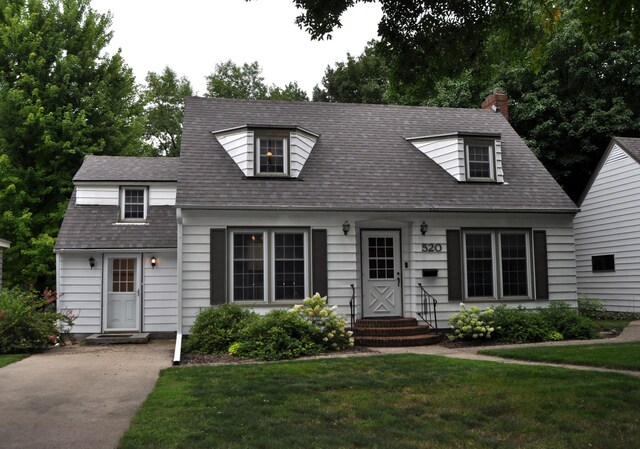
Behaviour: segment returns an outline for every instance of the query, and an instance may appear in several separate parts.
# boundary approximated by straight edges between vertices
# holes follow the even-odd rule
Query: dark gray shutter
[[[226,269],[227,263],[227,254],[226,233],[226,229],[210,229],[210,280],[211,284],[210,289],[210,305],[218,305],[226,303],[227,297],[227,273]]]
[[[463,297],[462,292],[462,274],[461,231],[459,230],[446,230],[447,257],[448,283],[448,301],[461,301]]]
[[[546,231],[534,231],[533,234],[534,246],[534,271],[535,285],[536,299],[549,299],[548,269],[547,248]]]
[[[326,296],[328,291],[327,268],[327,231],[324,229],[312,229],[311,247],[312,259],[311,263],[312,281],[312,290],[311,294],[319,293],[322,296]]]

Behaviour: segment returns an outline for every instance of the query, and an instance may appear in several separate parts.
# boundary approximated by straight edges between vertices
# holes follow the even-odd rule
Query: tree
[[[109,16],[96,13],[90,6],[90,0],[0,0],[0,235],[14,242],[6,253],[5,278],[7,285],[32,284],[39,288],[55,283],[53,246],[72,188],[72,178],[87,154],[139,154],[141,150],[142,125],[139,119],[140,107],[137,102],[134,77],[119,53],[108,55],[103,52],[111,37]]]
[[[152,144],[154,154],[160,156],[179,156],[185,98],[193,95],[193,89],[187,77],[179,77],[170,67],[166,67],[161,74],[149,72],[146,77],[146,83],[141,92],[141,100],[144,106],[145,139]]]
[[[302,101],[308,101],[306,93],[298,86],[297,82],[289,83],[283,88],[265,84],[264,79],[261,75],[262,70],[257,61],[250,64],[245,63],[240,67],[230,60],[216,65],[215,71],[207,77],[207,96],[217,98],[255,99],[262,100],[266,99],[275,100]]]
[[[336,62],[334,67],[327,66],[322,81],[322,88],[315,86],[313,93],[313,101],[356,103],[388,103],[392,101],[389,97],[389,72],[385,60],[376,50],[376,41],[370,41],[360,56],[354,57],[348,53],[346,62]]]

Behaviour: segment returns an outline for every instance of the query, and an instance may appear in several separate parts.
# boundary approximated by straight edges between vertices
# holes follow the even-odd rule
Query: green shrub
[[[517,308],[509,308],[505,305],[501,305],[495,309],[494,320],[494,325],[496,328],[495,337],[501,341],[513,343],[518,343],[537,342],[549,340],[556,340],[558,337],[557,333],[539,312],[526,309],[520,306]]]
[[[331,307],[327,306],[327,297],[322,297],[317,293],[312,297],[305,298],[302,304],[294,306],[291,310],[300,317],[310,322],[315,328],[314,341],[323,347],[327,350],[340,350],[354,345],[353,333],[346,330],[347,322],[345,318],[336,312],[336,306]]]
[[[273,360],[288,359],[317,354],[323,351],[323,346],[315,342],[317,331],[314,325],[291,311],[276,309],[253,321],[240,332],[239,339],[229,347],[229,354],[236,356],[247,357],[265,360]]]
[[[553,330],[562,334],[565,339],[589,339],[594,338],[597,334],[593,321],[585,316],[581,315],[577,310],[572,309],[567,302],[555,301],[550,303],[547,308],[540,309],[540,314],[549,324]]]
[[[640,320],[640,313],[634,312],[607,311],[602,300],[585,297],[581,297],[578,301],[578,310],[580,314],[592,319],[599,320],[626,320],[631,321],[636,320]]]
[[[453,315],[449,322],[452,328],[451,332],[448,335],[448,339],[452,341],[457,340],[490,339],[495,329],[493,317],[495,312],[490,306],[482,312],[477,306],[473,306],[469,309],[465,308],[463,303],[459,312]]]
[[[257,315],[249,310],[237,305],[223,305],[216,308],[210,308],[203,310],[199,313],[191,330],[191,334],[185,342],[185,351],[200,354],[225,353],[228,351],[230,345],[237,340],[241,331],[251,322],[257,319]]]
[[[69,333],[76,317],[70,310],[63,313],[56,312],[56,293],[51,290],[45,290],[42,295],[29,291],[24,291],[16,288],[10,290],[0,288],[0,353],[17,353],[32,352],[43,349],[49,345],[64,344],[64,337]]]

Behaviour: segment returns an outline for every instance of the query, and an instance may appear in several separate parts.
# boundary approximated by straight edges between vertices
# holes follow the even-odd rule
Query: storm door
[[[399,230],[362,230],[362,252],[361,259],[363,290],[363,317],[389,317],[402,315],[401,251]]]

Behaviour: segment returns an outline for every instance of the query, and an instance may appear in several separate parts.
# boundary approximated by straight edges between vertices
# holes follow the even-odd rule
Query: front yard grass
[[[632,370],[640,370],[640,342],[626,343],[602,344],[567,346],[547,346],[519,348],[483,350],[479,353],[483,354],[514,359],[556,363],[563,363],[587,366],[591,366]]]
[[[9,354],[7,355],[0,355],[0,368],[23,359],[27,357],[27,355],[21,354]]]
[[[640,381],[624,375],[570,370],[550,367],[522,366],[415,355],[386,355],[337,359],[323,359],[252,365],[171,368],[162,372],[156,387],[134,417],[131,426],[120,441],[119,448],[386,448],[555,448],[597,447],[602,449],[640,447]]]

